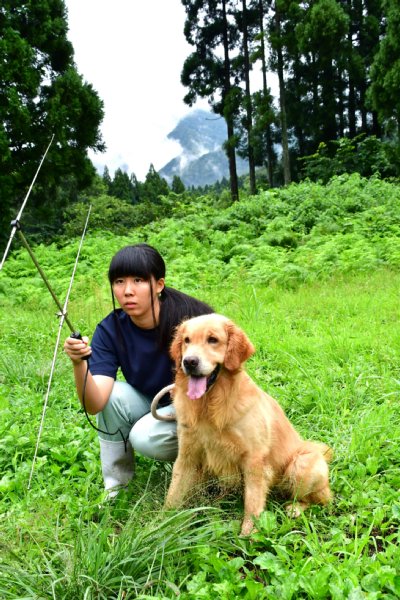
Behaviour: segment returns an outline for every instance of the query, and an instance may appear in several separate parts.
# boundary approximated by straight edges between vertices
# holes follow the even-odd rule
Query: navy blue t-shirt
[[[116,379],[118,369],[120,368],[127,382],[140,392],[152,399],[163,387],[173,382],[173,363],[168,354],[159,348],[157,329],[142,329],[136,326],[128,315],[119,308],[116,312],[118,322],[117,326],[115,315],[111,313],[98,324],[91,342],[92,353],[90,359],[90,370],[93,375],[104,375]]]

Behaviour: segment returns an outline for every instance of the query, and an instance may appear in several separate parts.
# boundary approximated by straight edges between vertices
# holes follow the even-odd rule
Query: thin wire
[[[92,206],[90,205],[77,253],[74,266],[70,280],[70,282],[61,316],[59,323],[59,328],[50,371],[46,394],[43,406],[41,419],[36,444],[35,451],[32,463],[28,484],[28,491],[30,488],[36,462],[39,446],[44,424],[45,415],[47,408],[53,375],[54,374],[55,366],[61,335],[63,325],[66,318],[68,302],[80,254],[87,227]]]
[[[86,392],[87,380],[89,372],[89,360],[87,360],[87,367],[85,375],[83,384],[82,399],[82,406],[87,420],[91,427],[98,432],[101,433],[113,436],[119,433],[121,436],[124,443],[125,451],[127,453],[127,446],[129,439],[129,434],[126,438],[119,427],[115,432],[111,432],[101,429],[95,425],[94,425],[89,416],[86,407],[85,398]]]
[[[30,194],[39,172],[54,138],[54,133],[49,144],[43,156],[33,179],[21,207],[16,219],[17,222],[20,221],[21,216],[26,204]],[[2,269],[5,261],[10,247],[14,237],[17,230],[17,227],[14,225],[11,232],[9,240],[2,259],[0,266],[0,272]]]

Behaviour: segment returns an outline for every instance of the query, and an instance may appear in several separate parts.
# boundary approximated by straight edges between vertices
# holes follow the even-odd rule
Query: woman
[[[165,287],[165,263],[158,251],[149,245],[142,243],[122,248],[111,260],[108,275],[110,283],[114,310],[97,325],[90,347],[88,338],[76,339],[68,336],[63,348],[73,363],[75,381],[78,395],[87,412],[96,416],[99,430],[100,454],[104,484],[109,496],[115,495],[120,487],[126,485],[134,474],[134,460],[133,449],[146,456],[161,460],[175,460],[177,453],[176,423],[155,420],[150,413],[150,405],[155,394],[173,381],[173,364],[168,351],[175,327],[185,318],[213,312],[210,306],[171,288]],[[171,406],[163,406],[158,412],[171,413]],[[126,381],[116,381],[119,368]],[[115,298],[120,307],[116,309]]]

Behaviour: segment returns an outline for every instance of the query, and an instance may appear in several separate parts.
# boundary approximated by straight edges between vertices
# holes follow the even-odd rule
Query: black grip
[[[70,337],[75,339],[82,340],[82,336],[80,332],[79,331],[75,331],[70,334]],[[88,361],[90,357],[90,355],[86,355],[81,358],[83,360]]]

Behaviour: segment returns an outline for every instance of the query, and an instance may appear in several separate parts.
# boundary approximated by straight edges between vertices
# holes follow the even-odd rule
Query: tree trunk
[[[283,57],[281,43],[281,35],[280,16],[276,1],[275,4],[275,17],[276,31],[278,43],[277,52],[278,77],[279,83],[279,91],[280,109],[281,127],[282,149],[283,167],[284,185],[291,183],[290,162],[288,140],[285,95],[284,70],[283,67]]]
[[[345,112],[344,103],[344,87],[342,77],[342,75],[339,71],[338,78],[338,102],[339,124],[339,135],[342,139],[345,135],[345,121],[344,116]]]
[[[264,98],[268,94],[267,79],[266,72],[267,74],[267,69],[265,51],[264,15],[263,0],[259,0],[260,18],[261,50],[262,71],[263,89]],[[274,156],[272,140],[271,128],[269,124],[268,124],[265,131],[267,158],[267,168],[268,180],[270,187],[273,187],[273,176]]]
[[[235,148],[232,142],[234,138],[234,119],[231,110],[227,111],[224,106],[224,115],[227,125],[228,136],[227,153],[229,163],[230,183],[232,201],[237,201],[239,198],[237,173]],[[223,97],[228,97],[231,90],[230,75],[229,45],[226,6],[226,1],[222,0],[223,16],[223,36],[224,58],[224,90]]]
[[[323,141],[328,142],[337,138],[336,107],[336,92],[334,83],[335,81],[335,75],[333,61],[329,60],[323,72],[322,101],[324,113],[323,130]]]
[[[348,7],[347,11],[350,17],[350,23],[348,35],[349,52],[348,61],[349,61],[348,68],[349,79],[348,80],[348,115],[349,137],[352,138],[356,136],[356,96],[352,64],[353,50],[354,19],[352,13],[352,0],[347,0]]]
[[[245,86],[246,100],[245,98],[246,116],[246,125],[248,141],[249,180],[250,182],[250,194],[254,196],[257,192],[256,187],[255,162],[254,151],[252,140],[252,124],[253,118],[252,103],[250,85],[250,78],[249,74],[250,70],[250,65],[248,43],[247,18],[247,13],[246,0],[242,0],[243,21],[243,41],[244,63]]]

